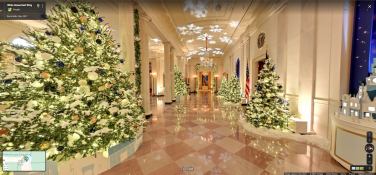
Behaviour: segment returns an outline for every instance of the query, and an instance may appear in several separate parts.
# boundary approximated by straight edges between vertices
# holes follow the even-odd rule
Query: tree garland
[[[139,97],[140,97],[141,93],[141,86],[142,80],[141,73],[141,53],[140,48],[141,50],[140,43],[140,39],[139,32],[140,34],[139,23],[139,14],[137,9],[134,9],[134,40],[135,58],[135,86],[136,96]],[[140,107],[142,112],[145,112],[144,108],[142,106]]]

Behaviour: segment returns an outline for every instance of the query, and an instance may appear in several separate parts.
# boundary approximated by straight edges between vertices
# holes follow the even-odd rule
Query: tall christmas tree
[[[174,80],[175,96],[183,95],[187,94],[187,89],[186,85],[184,81],[184,79],[181,72],[179,68],[175,65],[174,68],[174,73],[175,75]]]
[[[241,92],[240,83],[238,78],[235,72],[234,72],[228,85],[228,89],[229,89],[228,93],[225,98],[226,103],[227,102],[234,103],[240,103],[241,101]]]
[[[124,62],[119,57],[119,49],[120,45],[114,44],[108,24],[102,24],[104,19],[96,12],[94,7],[86,1],[72,0],[59,3],[51,9],[51,15],[41,14],[46,20],[48,27],[36,30],[29,28],[25,31],[26,39],[32,43],[33,47],[20,48],[10,45],[6,46],[6,52],[13,52],[16,56],[15,60],[22,71],[11,73],[6,73],[0,78],[6,94],[0,97],[0,101],[13,101],[4,113],[0,113],[0,127],[10,131],[0,137],[0,151],[16,151],[22,150],[33,151],[47,151],[47,159],[57,161],[66,160],[72,157],[78,159],[105,151],[108,147],[131,139],[145,123],[144,114],[140,111],[141,101],[134,96],[134,85],[128,81],[130,74],[121,72],[120,65]]]
[[[290,104],[283,98],[283,88],[281,84],[277,83],[279,77],[275,71],[275,66],[272,59],[268,58],[268,54],[266,52],[266,59],[263,68],[258,76],[260,79],[256,83],[254,92],[251,99],[246,108],[245,112],[248,122],[256,127],[262,126],[268,128],[273,128],[288,129],[288,118],[293,116],[289,111],[287,107]]]
[[[227,80],[225,76],[223,76],[219,91],[218,90],[218,95],[221,96],[227,96],[229,90],[228,89],[228,85]]]

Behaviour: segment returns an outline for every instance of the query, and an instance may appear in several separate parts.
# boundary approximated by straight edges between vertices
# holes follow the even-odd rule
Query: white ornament
[[[73,146],[73,142],[79,139],[81,137],[77,134],[75,133],[72,135],[68,135],[68,146],[74,147]]]
[[[272,95],[269,93],[267,93],[266,96],[269,97]]]
[[[108,63],[104,63],[103,68],[106,69],[110,69],[110,65]]]
[[[81,94],[86,94],[90,92],[90,88],[87,86],[80,86],[78,89],[78,93]]]
[[[81,80],[77,83],[81,86],[83,86],[87,85],[87,81],[85,80]]]
[[[98,74],[95,72],[92,72],[88,73],[88,78],[91,80],[97,80],[98,78]]]
[[[29,85],[33,86],[31,87],[35,87],[38,88],[43,86],[45,84],[43,83],[38,82],[40,81],[35,81]]]
[[[75,159],[81,159],[83,156],[79,153],[78,152],[75,156]],[[86,142],[85,141],[85,143],[86,143]]]
[[[121,101],[121,105],[124,106],[128,105],[129,104],[129,100],[127,99],[125,99]]]
[[[135,41],[140,41],[141,40],[139,36],[136,36],[135,39]]]
[[[98,26],[96,22],[92,20],[88,22],[90,26],[94,27],[95,28]]]

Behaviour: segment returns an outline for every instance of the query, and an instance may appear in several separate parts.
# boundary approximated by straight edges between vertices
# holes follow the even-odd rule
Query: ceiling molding
[[[184,53],[181,47],[179,39],[179,33],[177,33],[176,29],[175,24],[171,22],[171,16],[169,16],[169,12],[166,10],[165,6],[162,2],[158,1],[157,2],[151,1],[144,2],[140,0],[137,0],[138,4],[147,14],[152,20],[151,24],[152,23],[155,24],[156,28],[165,36],[167,40],[171,42],[171,44],[177,49],[175,49],[177,54],[184,54]],[[165,42],[167,41],[162,41]]]
[[[231,54],[239,48],[239,45],[241,45],[244,38],[247,38],[253,35],[261,25],[262,25],[275,13],[279,14],[278,13],[284,9],[287,5],[287,1],[285,0],[280,0],[276,1],[271,1],[271,3],[274,3],[273,6],[268,9],[266,9],[270,4],[269,2],[262,10],[259,8],[257,15],[255,15],[256,20],[249,24],[243,32],[239,38],[232,46],[228,47],[225,48],[223,57],[225,58]],[[267,10],[266,14],[265,10]]]

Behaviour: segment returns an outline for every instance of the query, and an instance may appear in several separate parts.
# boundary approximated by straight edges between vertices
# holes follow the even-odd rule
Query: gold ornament
[[[137,128],[137,125],[135,124],[134,123],[133,128]]]
[[[119,99],[115,102],[120,103]]]
[[[80,19],[82,22],[86,23],[87,22],[87,18],[85,16],[81,16]]]
[[[120,78],[121,83],[122,82],[125,82],[125,79],[124,78]]]
[[[48,113],[49,114],[46,114],[42,117],[47,118],[51,116],[52,115]]]
[[[95,37],[95,34],[94,33],[90,33],[89,36],[93,38]]]
[[[138,101],[138,106],[141,106],[142,104],[141,100],[139,103]]]
[[[79,119],[79,115],[75,114],[77,115],[73,115],[72,118],[72,120],[77,121]]]
[[[136,93],[138,90],[137,86],[135,89]]]
[[[77,52],[82,53],[84,52],[83,48],[79,46],[77,46],[76,49]]]
[[[90,123],[92,123],[92,124],[96,122],[97,120],[97,118],[93,117],[90,119]]]
[[[116,84],[116,81],[114,80],[113,79],[112,84]]]
[[[67,68],[70,68],[71,64],[69,64],[68,63]]]
[[[101,86],[97,89],[100,91],[104,91],[105,89],[105,87],[103,86]]]
[[[43,72],[40,74],[41,78],[46,79],[50,78],[51,75],[50,74],[46,72]]]
[[[62,86],[60,89],[61,92],[64,92],[65,90],[64,86],[63,88]]]
[[[51,142],[46,142],[48,141],[44,142],[43,142],[40,147],[41,149],[45,149],[49,148],[51,144],[49,143]]]
[[[110,83],[106,83],[105,86],[107,88],[111,88],[112,85]]]
[[[103,118],[108,118],[108,116],[109,115],[105,114],[104,113]]]

